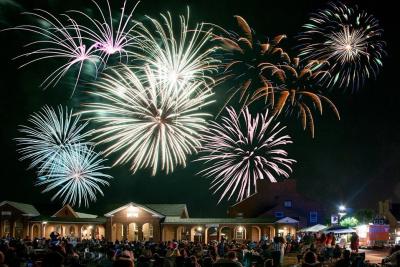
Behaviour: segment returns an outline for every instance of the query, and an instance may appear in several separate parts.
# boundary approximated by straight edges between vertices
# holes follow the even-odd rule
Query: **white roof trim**
[[[114,216],[114,214],[118,212],[131,206],[134,206],[142,209],[152,214],[152,216],[156,217],[160,217],[161,218],[165,217],[165,216],[147,207],[133,202],[129,202],[129,203],[105,214],[104,215],[104,216],[109,217]]]
[[[72,213],[75,218],[79,218],[78,214],[77,214],[69,204],[67,204],[65,205],[51,216],[52,217],[58,217],[56,216],[57,214],[58,213],[65,208],[68,208]]]
[[[6,204],[7,204],[22,212],[23,212],[23,214],[21,215],[31,217],[39,216],[40,214],[33,205],[17,202],[9,201],[5,200],[0,203],[0,207]],[[21,210],[21,208],[14,205],[14,203],[18,203],[31,206],[34,210],[33,212],[37,211],[36,212],[38,213],[24,213],[25,212],[24,210]]]
[[[276,222],[276,223],[280,223],[293,224],[299,223],[299,221],[289,217],[285,217],[277,221]]]

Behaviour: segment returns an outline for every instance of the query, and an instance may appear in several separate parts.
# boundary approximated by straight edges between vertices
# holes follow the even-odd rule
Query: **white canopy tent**
[[[314,225],[310,227],[304,228],[298,231],[301,232],[309,232],[314,233],[322,231],[327,228],[327,226],[319,224],[315,225]]]

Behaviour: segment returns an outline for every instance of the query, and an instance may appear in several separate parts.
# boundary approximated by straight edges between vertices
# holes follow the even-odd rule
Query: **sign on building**
[[[339,222],[339,216],[335,214],[336,215],[331,215],[331,224],[338,224]]]

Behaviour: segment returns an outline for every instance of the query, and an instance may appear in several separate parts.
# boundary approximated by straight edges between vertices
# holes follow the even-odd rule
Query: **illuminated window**
[[[236,239],[244,239],[244,228],[241,226],[240,226],[236,228],[236,234],[235,232]]]
[[[284,201],[284,207],[287,208],[291,208],[292,206],[292,201],[291,200],[288,200]]]
[[[310,223],[317,223],[318,221],[318,212],[314,211],[310,212],[309,214],[310,220],[309,218]]]
[[[149,224],[149,237],[152,238],[153,238],[153,233],[154,229],[153,231],[153,225],[151,224]]]

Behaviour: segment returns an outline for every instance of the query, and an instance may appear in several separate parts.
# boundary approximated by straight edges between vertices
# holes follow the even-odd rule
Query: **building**
[[[390,239],[394,241],[396,244],[400,242],[400,203],[393,203],[393,202],[389,200],[385,200],[383,201],[379,201],[378,206],[378,217],[380,218],[389,224],[390,228]]]
[[[299,226],[321,223],[323,213],[320,204],[303,197],[296,190],[296,184],[292,179],[281,183],[266,183],[260,184],[258,193],[228,208],[228,217],[222,218],[196,218],[190,217],[186,204],[143,204],[131,202],[124,205],[117,205],[102,216],[78,212],[68,205],[48,216],[40,214],[32,205],[8,201],[0,202],[0,236],[11,236],[23,238],[48,237],[53,230],[63,236],[85,239],[98,238],[105,238],[110,241],[121,240],[152,240],[157,241],[178,240],[205,241],[227,239],[259,241],[263,237],[272,237],[279,235],[295,234]]]
[[[318,224],[325,224],[325,213],[323,205],[319,202],[306,198],[297,191],[296,181],[292,179],[288,179],[278,183],[258,183],[258,192],[254,194],[242,201],[235,204],[228,209],[228,213],[230,217],[257,218],[272,217],[278,220],[287,217],[289,217],[298,221],[301,228]]]

